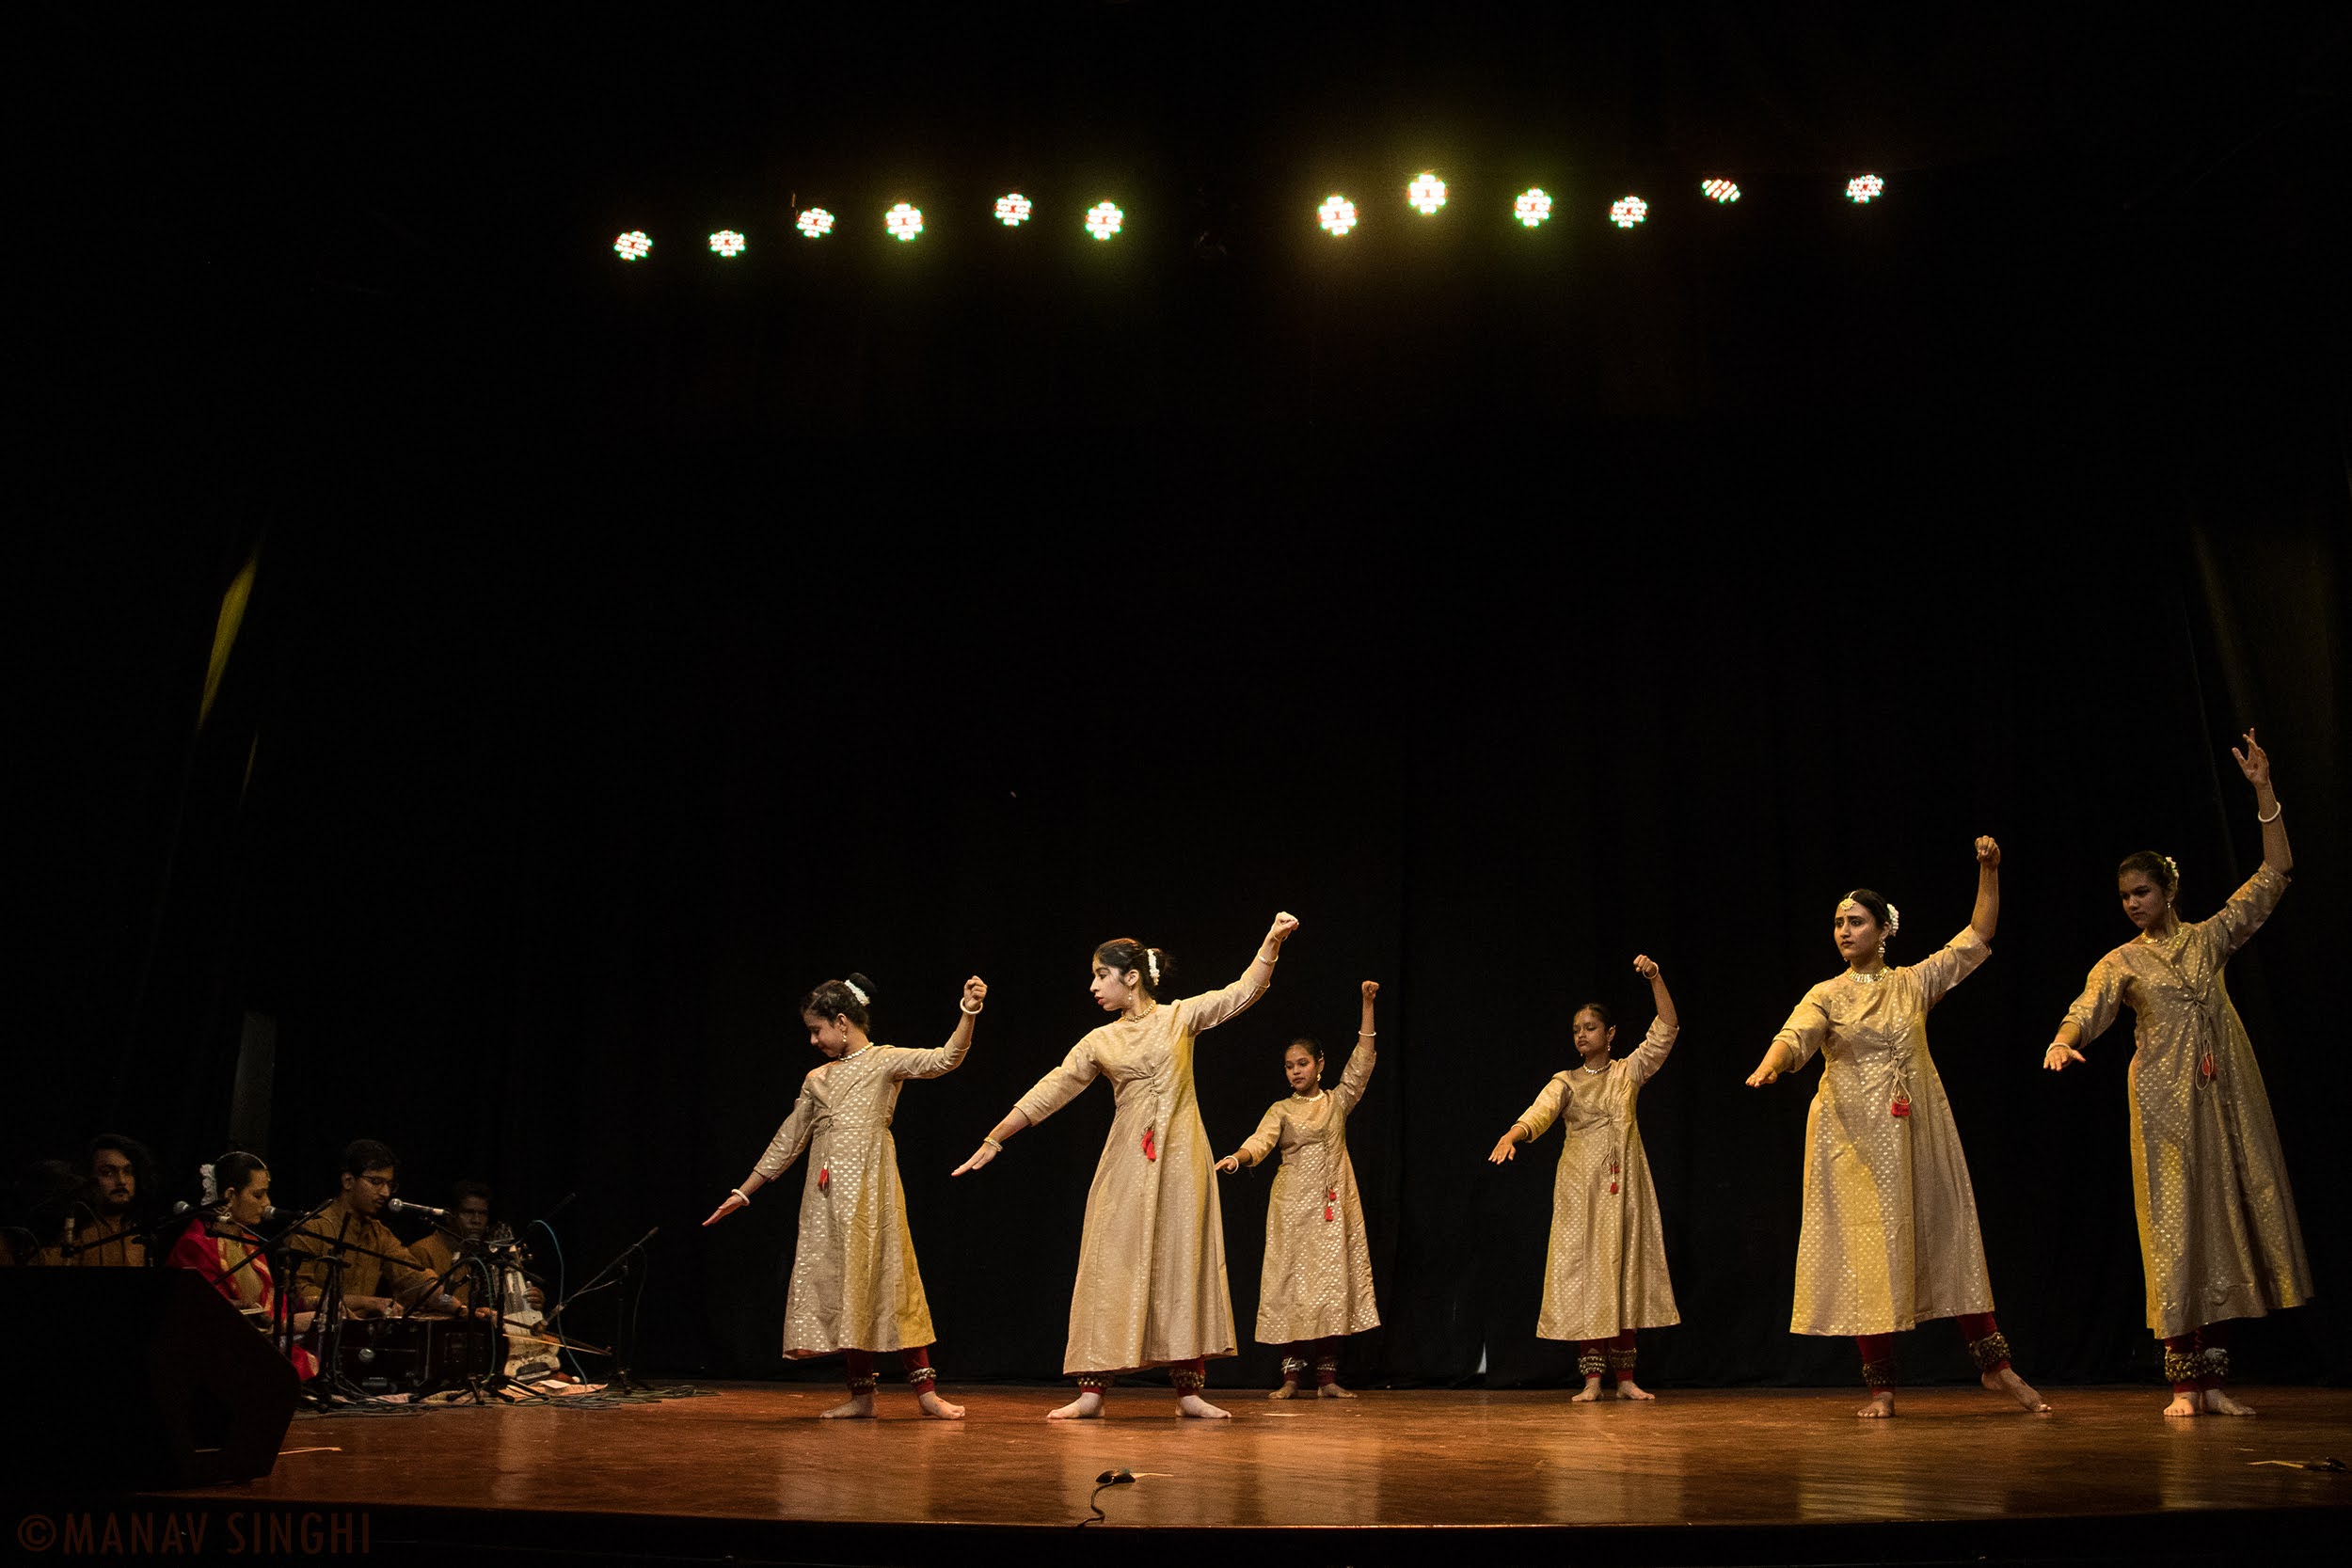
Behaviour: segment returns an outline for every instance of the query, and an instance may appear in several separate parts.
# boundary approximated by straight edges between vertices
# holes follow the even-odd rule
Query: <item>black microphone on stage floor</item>
[[[395,1213],[413,1212],[426,1215],[437,1220],[449,1217],[449,1210],[396,1198],[388,1199],[387,1211]]]

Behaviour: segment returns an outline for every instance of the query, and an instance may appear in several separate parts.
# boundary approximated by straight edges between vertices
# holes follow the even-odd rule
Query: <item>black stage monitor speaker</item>
[[[15,1467],[20,1478],[109,1493],[248,1480],[270,1473],[292,1418],[300,1383],[293,1368],[213,1287],[193,1272],[175,1268],[20,1268],[0,1271],[0,1406],[7,1428],[27,1440]]]

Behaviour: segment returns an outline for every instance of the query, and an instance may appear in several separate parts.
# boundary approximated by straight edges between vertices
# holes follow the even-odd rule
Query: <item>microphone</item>
[[[395,1197],[388,1200],[387,1207],[388,1211],[394,1213],[412,1212],[422,1214],[437,1220],[449,1218],[449,1210],[400,1199]]]
[[[260,1217],[261,1222],[269,1223],[297,1219],[301,1217],[299,1212],[274,1206],[265,1209]]]

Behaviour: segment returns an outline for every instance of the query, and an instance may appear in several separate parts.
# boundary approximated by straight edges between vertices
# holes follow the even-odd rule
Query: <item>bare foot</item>
[[[1641,1387],[1629,1374],[1620,1374],[1616,1380],[1615,1390],[1617,1399],[1631,1401],[1654,1401],[1656,1396]]]
[[[1571,1397],[1570,1402],[1597,1402],[1600,1396],[1600,1379],[1597,1375],[1587,1377],[1581,1390]]]
[[[2010,1369],[2004,1368],[1981,1374],[1980,1383],[1990,1391],[2006,1394],[2029,1412],[2049,1413],[2052,1408],[2038,1393]]]
[[[1873,1389],[1868,1402],[1855,1411],[1857,1417],[1867,1418],[1892,1418],[1896,1414],[1894,1389]]]
[[[1187,1418],[1230,1418],[1230,1413],[1208,1402],[1198,1394],[1188,1393],[1180,1397],[1179,1405],[1181,1415]]]
[[[1297,1381],[1287,1378],[1278,1388],[1266,1396],[1271,1401],[1279,1401],[1302,1397]]]
[[[1099,1390],[1084,1389],[1076,1400],[1049,1413],[1048,1420],[1062,1420],[1100,1418],[1104,1397]]]
[[[927,1389],[918,1395],[918,1404],[925,1415],[934,1418],[954,1420],[962,1418],[965,1413],[963,1406],[946,1402],[932,1389]]]
[[[1320,1385],[1317,1389],[1317,1398],[1331,1400],[1355,1399],[1357,1395],[1335,1383]]]
[[[2200,1392],[2195,1389],[2184,1392],[2177,1392],[2163,1413],[2167,1418],[2196,1417],[2201,1414],[2202,1405]]]
[[[874,1396],[869,1391],[854,1396],[846,1402],[822,1412],[819,1418],[873,1418],[875,1415]]]
[[[2237,1402],[2219,1387],[2203,1390],[2203,1405],[2206,1412],[2235,1417],[2251,1417],[2257,1413],[2254,1409]]]

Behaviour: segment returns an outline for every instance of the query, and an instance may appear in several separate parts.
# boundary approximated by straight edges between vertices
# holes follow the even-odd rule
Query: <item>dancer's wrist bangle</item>
[[[2274,799],[2273,808],[2268,815],[2261,815],[2258,810],[2258,824],[2266,825],[2277,820],[2283,811],[2282,802],[2279,802]]]
[[[730,1196],[748,1207],[751,1197],[739,1187],[730,1189]]]
[[[993,1136],[984,1136],[982,1142],[984,1147],[998,1152],[1002,1151],[1003,1146],[1001,1142]]]
[[[977,1017],[982,1011],[984,1007],[972,1006],[967,1003],[960,1002],[960,1008],[965,1015]]]

